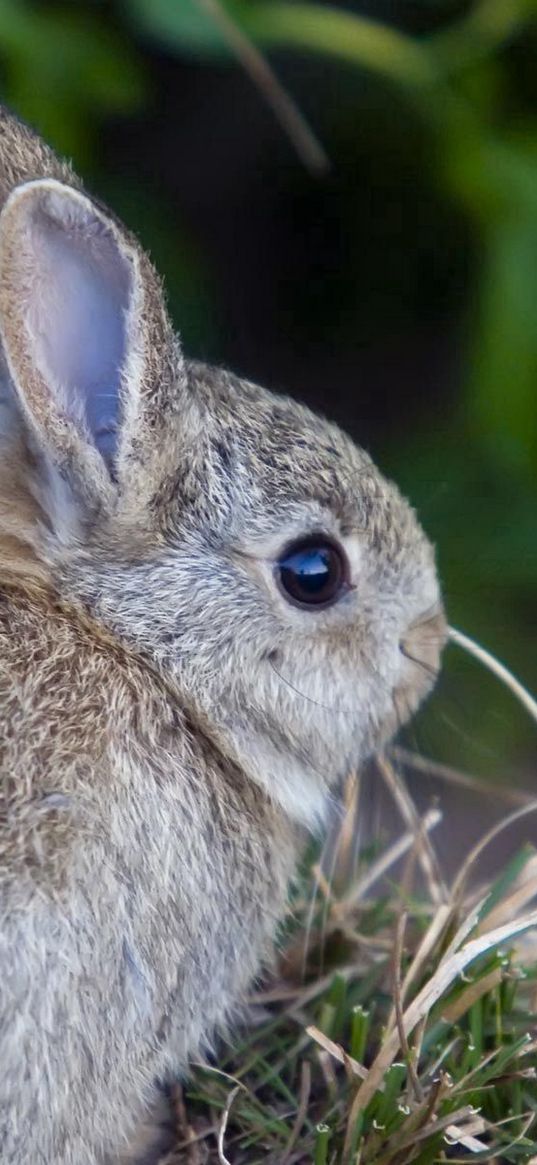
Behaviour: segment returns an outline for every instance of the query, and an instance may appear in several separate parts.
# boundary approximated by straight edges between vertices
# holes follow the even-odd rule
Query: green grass
[[[198,1066],[184,1092],[177,1091],[177,1149],[162,1162],[298,1165],[404,1165],[462,1161],[537,1162],[537,967],[530,940],[537,924],[537,854],[526,844],[491,885],[470,891],[475,855],[471,854],[450,888],[444,887],[430,838],[438,817],[433,811],[421,822],[405,788],[389,763],[381,764],[406,825],[397,848],[406,852],[396,878],[393,872],[394,848],[371,847],[357,857],[353,852],[354,822],[358,807],[357,785],[349,783],[346,817],[340,827],[329,875],[308,860],[282,940],[276,975],[252,996],[249,1026],[231,1047],[220,1051],[218,1066]],[[522,835],[526,816],[536,806],[519,808]]]

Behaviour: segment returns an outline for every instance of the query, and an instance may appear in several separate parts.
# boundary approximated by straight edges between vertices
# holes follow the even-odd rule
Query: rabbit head
[[[322,814],[327,794],[346,771],[378,747],[416,707],[435,679],[445,630],[433,552],[408,503],[342,431],[294,401],[271,394],[224,371],[187,361],[168,318],[159,281],[144,251],[111,214],[82,190],[79,181],[24,127],[5,117],[0,128],[0,164],[7,180],[0,222],[0,330],[3,348],[1,531],[18,545],[22,573],[33,564],[66,601],[81,604],[109,631],[162,673],[223,751],[294,817],[309,824]]]

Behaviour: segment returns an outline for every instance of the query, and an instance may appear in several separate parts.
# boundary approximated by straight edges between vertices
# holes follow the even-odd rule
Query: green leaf
[[[157,39],[165,48],[200,57],[230,57],[232,54],[218,24],[204,8],[194,0],[124,0],[124,8],[139,31]],[[230,15],[240,23],[244,10],[249,6],[242,0],[231,0],[225,6]]]
[[[437,75],[433,57],[424,50],[418,42],[391,27],[340,9],[312,3],[297,3],[267,2],[250,5],[242,24],[256,40],[268,45],[283,45],[330,55],[348,63],[367,68],[410,86],[428,86],[436,80]]]

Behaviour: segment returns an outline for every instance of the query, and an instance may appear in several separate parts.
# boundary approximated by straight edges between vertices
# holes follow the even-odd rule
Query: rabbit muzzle
[[[398,726],[405,722],[415,711],[421,702],[435,684],[440,670],[441,653],[447,639],[447,624],[443,608],[438,603],[433,608],[428,610],[411,624],[406,633],[400,640],[399,648],[402,659],[401,675],[393,694],[393,702]]]

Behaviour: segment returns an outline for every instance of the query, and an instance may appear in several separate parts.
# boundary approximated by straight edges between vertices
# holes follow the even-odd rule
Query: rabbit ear
[[[145,255],[114,221],[81,192],[50,177],[24,183],[11,192],[0,216],[0,328],[8,369],[24,415],[36,437],[40,451],[93,505],[111,501],[134,444],[148,468],[156,453],[154,415],[162,405],[162,393],[169,384],[170,353],[174,342],[156,277]],[[143,449],[143,430],[147,431],[147,447]]]

